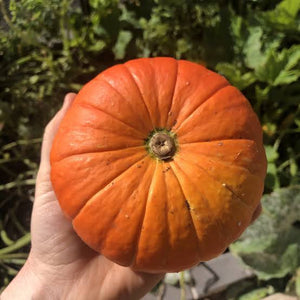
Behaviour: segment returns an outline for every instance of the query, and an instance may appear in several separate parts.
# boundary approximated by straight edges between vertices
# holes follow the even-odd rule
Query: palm
[[[149,290],[162,276],[158,274],[154,275],[134,272],[129,268],[122,267],[113,263],[89,248],[83,243],[73,230],[70,220],[67,220],[62,213],[52,188],[49,174],[50,172],[49,155],[52,141],[61,120],[68,107],[68,104],[60,111],[48,126],[44,139],[42,153],[42,161],[37,179],[36,196],[32,218],[32,247],[31,256],[34,257],[33,262],[39,270],[40,276],[45,273],[47,277],[56,282],[57,286],[62,286],[67,298],[73,299],[72,295],[76,296],[76,299],[86,299],[88,294],[88,299],[132,299],[139,298]],[[74,95],[68,95],[70,103],[74,98]],[[41,267],[44,271],[40,273]]]

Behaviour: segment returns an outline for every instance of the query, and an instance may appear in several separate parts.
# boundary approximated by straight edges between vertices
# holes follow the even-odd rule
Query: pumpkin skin
[[[75,231],[85,243],[111,260],[123,266],[129,266],[136,270],[148,272],[176,272],[193,266],[202,261],[210,260],[223,252],[231,242],[237,239],[250,223],[260,202],[266,170],[266,159],[262,141],[262,132],[260,124],[247,99],[223,77],[195,63],[169,58],[142,58],[111,67],[100,74],[81,89],[61,123],[53,144],[51,154],[51,178],[54,190],[64,214],[71,219]],[[175,150],[169,158],[162,159],[151,152],[149,142],[155,133],[163,133],[173,138]]]

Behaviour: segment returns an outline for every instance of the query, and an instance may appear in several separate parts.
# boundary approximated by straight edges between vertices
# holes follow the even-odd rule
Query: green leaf
[[[191,46],[190,42],[183,38],[180,39],[179,40],[178,38],[177,43],[176,58],[179,59],[183,56],[182,55],[190,50]]]
[[[296,67],[300,60],[300,45],[296,45],[287,50],[287,62],[285,68],[285,70],[290,70],[295,67]]]
[[[113,50],[115,57],[115,59],[122,59],[125,57],[126,53],[126,49],[128,45],[132,38],[132,32],[123,30],[119,32],[118,38],[114,47]]]
[[[244,47],[245,59],[246,66],[250,68],[255,69],[257,68],[257,66],[261,65],[265,62],[265,58],[261,50],[262,46],[262,42],[261,39],[263,34],[263,30],[261,27],[257,26],[255,27],[250,27],[249,30],[249,36]]]
[[[300,70],[284,70],[280,72],[276,78],[273,83],[274,86],[279,85],[287,85],[293,82],[297,81],[300,76]]]
[[[268,163],[267,170],[267,174],[265,180],[265,187],[271,189],[269,190],[274,190],[280,187],[280,183],[278,175],[277,168],[275,163]]]
[[[89,50],[94,52],[98,52],[102,50],[106,47],[106,43],[102,40],[99,40],[94,43],[95,44],[90,45]]]
[[[283,30],[299,30],[299,19],[297,19],[298,13],[300,9],[300,1],[298,0],[283,0],[276,6],[274,10],[266,12],[263,14],[263,18],[268,22],[272,24],[276,29]]]
[[[281,85],[285,85],[297,81],[300,76],[300,71],[297,67],[300,60],[300,46],[297,45],[288,49],[284,49],[279,53],[274,50],[270,51],[268,56],[264,64],[256,68],[255,74],[260,81],[269,83],[274,86]]]
[[[239,297],[238,296],[238,300],[260,300],[265,297],[274,293],[275,291],[274,287],[272,286],[268,286],[266,287],[255,289]]]
[[[225,297],[224,299],[229,300],[239,300],[238,296],[248,291],[254,287],[253,281],[243,280],[232,284],[227,287]]]
[[[122,15],[120,16],[119,20],[122,21],[126,22],[133,26],[135,28],[141,29],[140,28],[140,24],[134,12],[130,11],[125,7],[127,6],[121,6]]]
[[[273,10],[274,15],[276,15],[283,18],[283,16],[284,14],[287,19],[290,18],[295,18],[297,15],[300,8],[300,2],[296,0],[284,0],[278,4],[274,11]]]
[[[279,155],[276,149],[273,149],[275,148],[269,145],[268,145],[266,146],[265,147],[266,154],[267,158],[267,161],[270,163],[274,162],[278,159]]]
[[[256,81],[256,79],[253,72],[249,72],[242,74],[241,70],[236,67],[235,65],[227,63],[220,63],[216,66],[216,70],[226,77],[231,83],[231,84],[235,86],[239,89],[242,90],[246,88]]]
[[[300,221],[300,186],[295,186],[278,190],[269,195],[265,195],[262,200],[263,212],[256,222],[248,228],[239,240],[230,246],[231,251],[240,257],[244,263],[251,267],[260,279],[267,280],[274,278],[282,278],[288,274],[293,274],[300,265],[300,228],[294,224]]]
[[[255,88],[255,94],[257,101],[257,105],[256,103],[257,109],[258,112],[260,109],[260,107],[263,102],[263,101],[267,101],[268,99],[271,88],[269,85],[264,88],[262,88],[258,85],[256,83]]]
[[[300,298],[300,269],[299,267],[296,273],[295,284],[295,289],[297,296],[299,296]]]
[[[268,56],[264,64],[257,67],[255,71],[255,74],[259,81],[265,82],[269,84],[273,84],[273,83],[283,67],[283,65],[279,65],[277,61],[277,55],[278,54],[273,51],[271,51]]]
[[[39,76],[38,75],[34,75],[30,77],[29,80],[30,83],[33,84],[37,83],[39,79]]]

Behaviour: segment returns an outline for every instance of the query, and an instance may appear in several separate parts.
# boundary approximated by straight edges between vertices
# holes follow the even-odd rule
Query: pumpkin
[[[83,87],[65,116],[54,140],[51,153],[51,178],[54,190],[64,214],[71,219],[75,231],[86,244],[114,262],[140,271],[153,272],[176,272],[193,266],[201,261],[207,261],[222,253],[230,243],[237,239],[250,223],[258,210],[266,171],[266,160],[262,140],[262,130],[258,119],[247,100],[238,89],[230,85],[224,77],[192,62],[167,58],[141,58],[114,66],[101,73]]]

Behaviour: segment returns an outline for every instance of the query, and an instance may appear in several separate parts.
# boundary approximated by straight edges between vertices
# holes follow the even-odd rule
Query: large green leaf
[[[284,188],[263,197],[262,201],[263,209],[263,213],[253,225],[249,227],[238,241],[231,245],[230,250],[241,258],[244,263],[251,267],[260,279],[267,280],[273,278],[281,278],[287,275],[295,272],[300,265],[300,229],[298,223],[300,220],[300,185],[288,188]]]
[[[299,31],[300,29],[300,24],[299,20],[298,15],[300,8],[300,1],[298,0],[284,0],[278,4],[274,10],[267,12],[263,13],[263,18],[268,22],[272,24],[276,29],[283,30],[295,30]]]
[[[258,66],[255,73],[258,80],[269,83],[269,84],[274,86],[281,85],[289,84],[293,82],[297,81],[300,76],[299,61],[300,63],[300,46],[298,45],[292,47],[288,49],[284,49],[280,52],[270,51],[266,60],[264,64]]]

